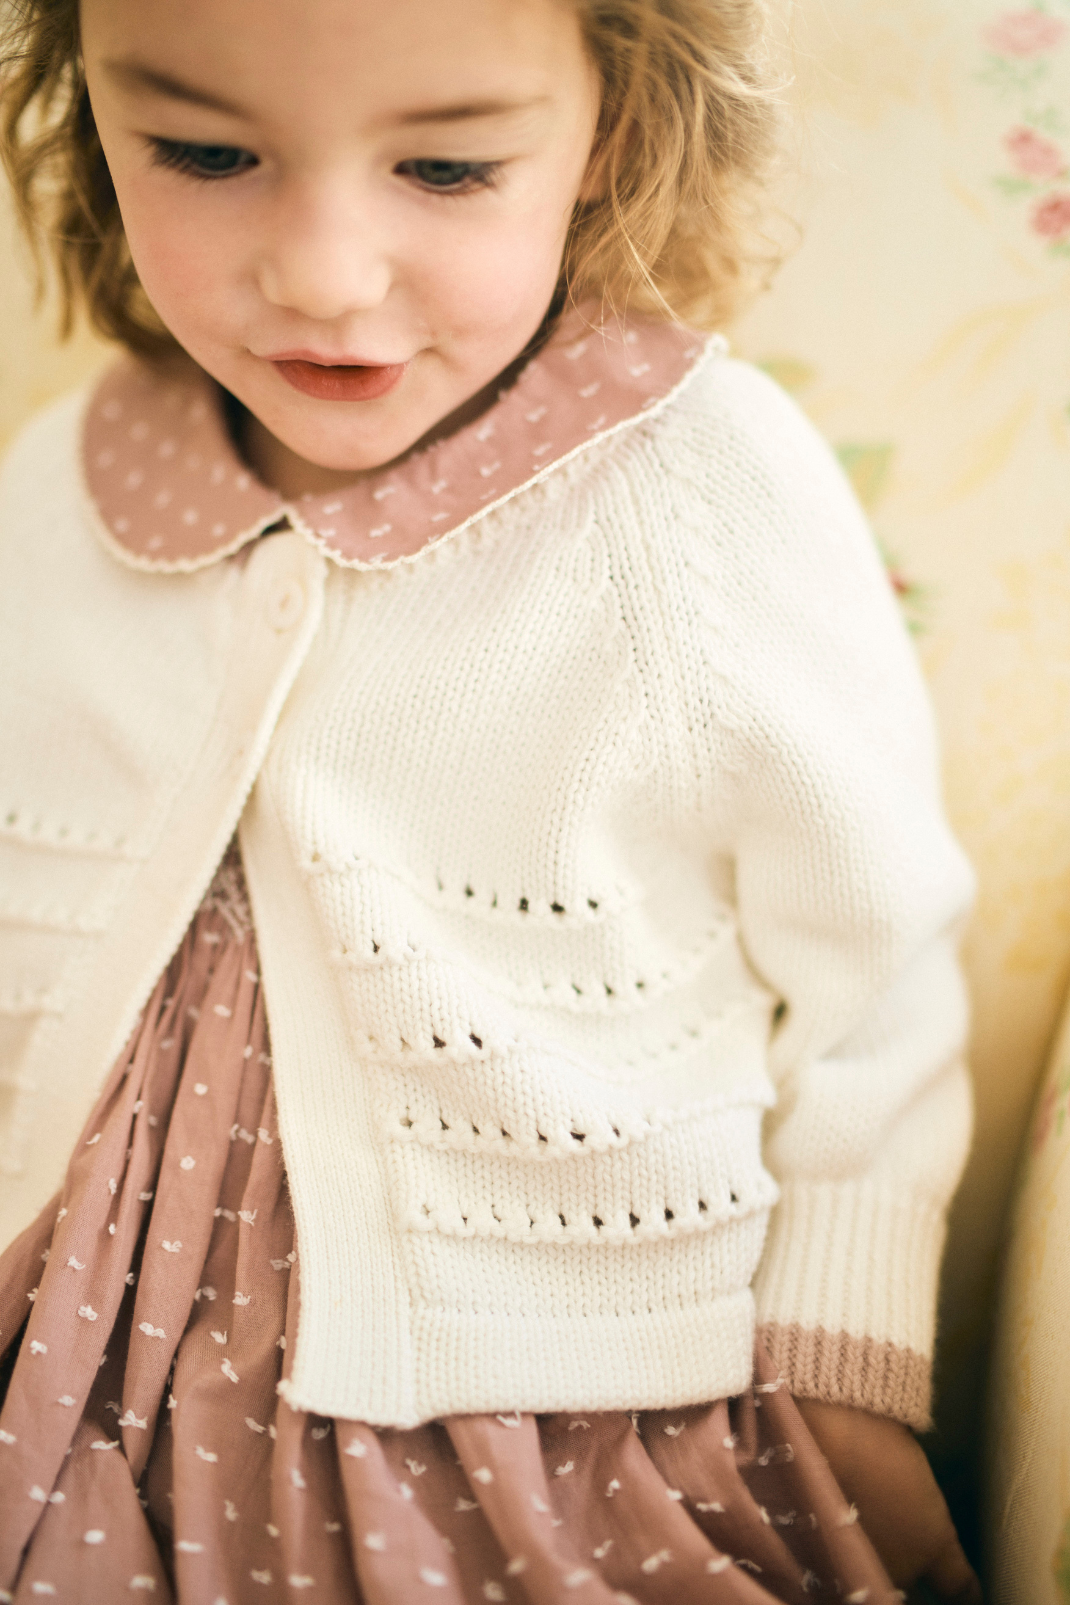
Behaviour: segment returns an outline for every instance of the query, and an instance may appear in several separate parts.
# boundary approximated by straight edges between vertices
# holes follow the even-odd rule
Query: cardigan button
[[[274,630],[281,633],[293,627],[300,618],[304,610],[305,600],[304,590],[298,581],[290,580],[276,595],[270,602],[267,609],[267,621]]]

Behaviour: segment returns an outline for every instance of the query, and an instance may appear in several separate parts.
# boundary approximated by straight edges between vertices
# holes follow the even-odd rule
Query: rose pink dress
[[[0,1259],[0,1601],[51,1600],[99,1605],[145,1596],[158,1605],[266,1605],[299,1597],[322,1605],[505,1602],[515,1605],[815,1601],[881,1605],[897,1596],[769,1359],[758,1351],[754,1385],[744,1396],[667,1411],[456,1417],[401,1431],[296,1412],[278,1398],[298,1324],[300,1261],[274,1107],[270,1051],[255,939],[237,850],[232,848],[107,1081],[70,1160],[62,1191]],[[362,567],[406,559],[672,391],[703,343],[668,326],[613,340],[609,330],[572,330],[563,326],[485,418],[398,468],[366,479],[340,498],[309,497],[282,512],[337,561]],[[166,574],[227,560],[280,521],[279,497],[253,480],[236,455],[205,376],[174,384],[128,364],[106,375],[86,415],[84,471],[101,536],[121,560]]]
[[[298,1596],[327,1605],[507,1601],[517,1605],[792,1601],[885,1602],[897,1596],[770,1362],[758,1352],[754,1388],[742,1397],[669,1411],[457,1417],[402,1431],[294,1412],[276,1396],[296,1327],[300,1264],[275,1117],[268,1036],[253,932],[237,853],[230,853],[104,1088],[70,1162],[62,1193],[0,1258],[0,1343],[10,1358],[0,1428],[0,1599],[108,1604],[139,1595],[197,1605],[266,1605]]]

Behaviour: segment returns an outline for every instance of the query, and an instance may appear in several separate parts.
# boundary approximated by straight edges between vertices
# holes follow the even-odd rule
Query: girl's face
[[[463,421],[493,395],[493,384],[537,331],[553,294],[572,208],[583,190],[598,115],[599,91],[574,11],[558,0],[81,0],[82,44],[93,110],[140,280],[163,321],[188,353],[253,415],[246,446],[260,475],[288,495],[327,489],[398,457],[431,432]]]

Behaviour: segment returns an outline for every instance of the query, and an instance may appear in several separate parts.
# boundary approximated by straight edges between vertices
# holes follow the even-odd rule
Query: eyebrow
[[[134,89],[143,90],[184,103],[203,107],[240,117],[249,115],[243,108],[231,101],[134,60],[110,59],[103,64],[107,73]],[[488,99],[415,109],[388,120],[394,126],[409,127],[433,124],[451,124],[474,119],[512,115],[546,103],[551,97],[540,95],[520,100]]]
[[[222,97],[185,83],[170,75],[133,60],[109,59],[103,65],[109,75],[134,89],[145,90],[177,101],[220,111],[235,116],[244,116],[242,108]]]
[[[496,100],[490,99],[438,107],[434,106],[403,113],[392,121],[398,126],[411,126],[432,123],[452,123],[476,118],[511,115],[549,102],[550,96],[541,95],[519,100]]]

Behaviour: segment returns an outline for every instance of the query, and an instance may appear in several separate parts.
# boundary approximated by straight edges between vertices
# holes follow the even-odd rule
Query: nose
[[[256,265],[259,290],[271,304],[297,312],[317,321],[331,321],[353,312],[373,309],[386,300],[393,274],[386,232],[369,197],[360,197],[353,183],[337,178],[332,181],[295,182],[277,200],[267,243]]]

